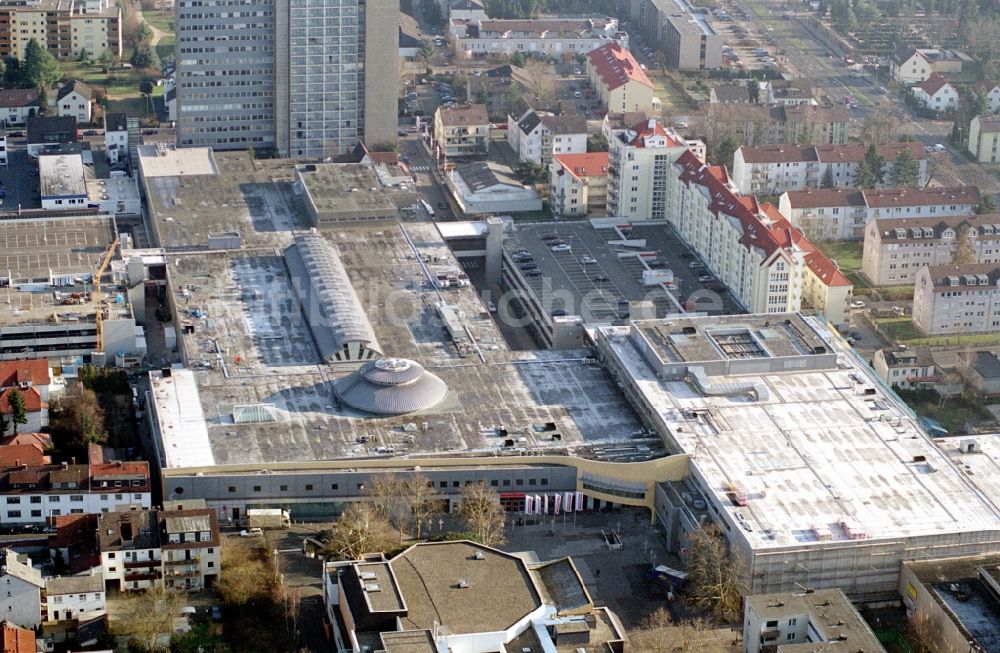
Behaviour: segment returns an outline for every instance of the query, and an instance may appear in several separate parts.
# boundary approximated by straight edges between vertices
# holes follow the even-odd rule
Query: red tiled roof
[[[3,653],[35,653],[36,648],[34,632],[14,625],[4,621],[2,630],[3,648]]]
[[[0,438],[0,446],[21,445],[25,445],[34,447],[42,452],[52,448],[52,440],[50,435],[45,433],[19,433]]]
[[[0,446],[0,467],[7,468],[23,464],[26,465],[42,465],[44,462],[44,457],[42,451],[34,445],[28,444],[12,444]]]
[[[554,159],[561,165],[564,170],[579,180],[583,177],[594,177],[604,175],[608,172],[609,152],[595,152],[593,153],[583,153],[554,155]]]
[[[23,389],[18,389],[23,398],[25,409],[27,413],[38,412],[47,406],[42,400],[38,390],[34,387],[30,387]],[[0,394],[0,413],[7,414],[11,414],[11,409],[9,403],[9,397],[14,388],[5,388]]]
[[[587,57],[606,87],[610,90],[617,89],[632,80],[651,88],[654,86],[630,52],[622,47],[616,42],[612,42],[588,52]]]
[[[627,144],[637,147],[645,147],[647,139],[651,137],[658,136],[666,139],[666,147],[677,147],[684,146],[684,143],[678,140],[665,129],[662,124],[654,119],[648,119],[638,123],[625,133],[632,137]]]
[[[920,86],[926,94],[933,96],[945,86],[950,84],[943,76],[938,73],[933,73],[930,77],[922,82]]]
[[[980,199],[980,192],[978,186],[968,186],[912,188],[891,188],[863,190],[866,206],[877,208],[900,206],[946,205],[976,205]]]
[[[14,386],[21,382],[26,381],[34,385],[48,385],[51,381],[48,361],[44,359],[28,359],[24,360],[4,361],[0,363],[0,388],[4,388]]]
[[[709,209],[715,213],[723,213],[739,220],[743,231],[740,243],[749,249],[753,247],[761,249],[764,253],[764,262],[768,262],[779,250],[783,253],[793,248],[805,253],[805,263],[828,285],[851,285],[831,261],[818,251],[802,232],[791,224],[773,205],[766,203],[759,205],[754,196],[742,196],[729,187],[727,174],[723,166],[705,166],[689,151],[685,151],[678,159],[676,165],[681,168],[680,179],[686,183],[695,183],[705,187],[711,198]]]

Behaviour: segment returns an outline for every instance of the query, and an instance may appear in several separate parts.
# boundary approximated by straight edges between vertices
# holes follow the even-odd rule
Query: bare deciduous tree
[[[384,474],[373,479],[368,494],[377,513],[397,530],[401,543],[411,527],[415,529],[415,535],[419,539],[422,531],[423,521],[440,512],[441,504],[431,480],[425,474],[416,474],[404,477],[390,474]]]
[[[933,617],[924,610],[918,608],[910,616],[907,626],[907,640],[911,645],[915,653],[936,653],[939,649],[937,640],[942,629]]]
[[[406,482],[408,489],[407,495],[408,505],[415,529],[415,535],[417,539],[421,539],[423,522],[442,512],[443,504],[437,493],[431,480],[423,474],[416,474],[408,478]]]
[[[688,598],[695,606],[712,611],[715,616],[721,620],[739,619],[742,599],[745,592],[745,563],[740,554],[730,548],[726,539],[717,526],[710,525],[702,529],[698,529],[686,535],[686,543],[689,551],[688,566],[689,577]]]
[[[383,551],[392,546],[396,539],[396,534],[388,522],[371,503],[367,502],[351,503],[335,524],[330,535],[326,541],[326,552],[339,558],[353,560],[360,559],[364,554]]]
[[[863,122],[861,134],[864,141],[869,144],[886,144],[894,141],[901,121],[890,105],[879,104],[868,113]]]
[[[505,542],[505,536],[504,529],[506,521],[506,513],[499,501],[499,495],[483,483],[466,486],[463,490],[459,511],[469,530],[480,543],[489,546],[497,546]]]
[[[227,605],[254,608],[265,605],[279,596],[277,574],[269,548],[266,542],[262,545],[251,545],[235,540],[225,540],[222,549],[222,571],[218,585],[221,597]]]
[[[697,619],[675,623],[668,609],[661,608],[641,620],[639,629],[630,635],[629,642],[631,649],[645,653],[673,653],[680,651],[695,653],[723,653],[725,649],[713,624],[703,619]]]
[[[149,651],[160,650],[156,642],[160,635],[170,635],[173,631],[173,619],[179,616],[181,598],[176,592],[154,589],[147,591],[128,594],[122,609],[116,612],[114,619],[109,622],[112,634],[133,640]]]
[[[975,246],[975,242],[970,233],[971,227],[967,224],[963,224],[959,229],[956,238],[955,249],[952,255],[952,263],[956,265],[963,265],[977,263],[977,256]]]
[[[555,98],[556,92],[556,81],[549,68],[548,64],[542,60],[536,59],[529,59],[525,64],[524,68],[531,81],[529,90],[534,98],[534,108],[547,108]]]

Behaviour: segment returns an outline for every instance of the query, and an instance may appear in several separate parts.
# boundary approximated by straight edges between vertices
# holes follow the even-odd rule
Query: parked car
[[[537,269],[533,269],[535,270],[529,270],[524,272],[524,276],[527,277],[537,277],[541,276],[541,271]]]
[[[249,538],[262,536],[263,532],[261,528],[248,528],[240,531],[239,536],[242,538]]]
[[[701,269],[705,267],[703,262],[696,260],[692,260],[688,265],[689,269]]]
[[[854,309],[861,309],[865,307],[865,302],[860,300],[857,300],[850,302],[850,307]]]
[[[579,262],[584,265],[593,264],[597,262],[594,258],[588,255],[585,255],[579,259]]]
[[[593,276],[592,281],[595,283],[605,283],[610,282],[610,281],[609,277],[603,275]]]
[[[698,277],[698,281],[702,283],[706,283],[714,280],[714,278],[710,275],[701,275]]]
[[[555,245],[551,249],[551,251],[556,253],[569,252],[571,251],[571,246],[567,244],[564,243]]]

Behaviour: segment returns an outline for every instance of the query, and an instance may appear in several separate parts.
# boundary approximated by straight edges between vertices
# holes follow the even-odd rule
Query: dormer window
[[[942,238],[947,239],[951,239],[955,237],[955,233],[953,229],[949,228],[942,232]]]

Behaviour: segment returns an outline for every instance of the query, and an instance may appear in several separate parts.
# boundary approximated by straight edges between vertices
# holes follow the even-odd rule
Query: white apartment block
[[[85,621],[103,616],[107,611],[105,586],[103,577],[99,572],[77,576],[51,577],[45,579],[46,601],[46,620],[51,622],[68,621]]]
[[[873,632],[842,591],[838,589],[814,591],[810,589],[804,592],[749,595],[745,599],[743,626],[744,653],[754,653],[796,651],[800,653],[824,651],[846,653],[884,653],[884,648]],[[816,648],[802,645],[815,644]]]
[[[30,558],[20,555],[9,549],[4,549],[0,554],[0,612],[5,620],[17,626],[28,629],[35,629],[41,624],[41,590],[45,587],[40,570],[34,568]]]
[[[26,464],[12,465],[0,470],[1,485],[0,496],[0,525],[45,524],[48,518],[72,514],[105,513],[132,506],[149,508],[151,504],[151,486],[147,462],[128,462],[85,465],[30,465]]]
[[[555,155],[549,167],[549,205],[554,215],[567,217],[584,216],[592,213],[604,215],[607,205],[607,197],[609,154],[605,152]]]
[[[869,189],[816,189],[784,192],[779,199],[779,210],[791,223],[803,231],[810,240],[817,241],[863,239],[867,224],[880,219],[902,219],[962,215],[971,215],[980,199],[979,189],[975,186]]]
[[[865,231],[862,270],[869,281],[876,286],[911,285],[915,283],[917,274],[924,266],[939,266],[953,263],[960,242],[974,263],[1000,263],[1000,215],[973,215],[904,219],[882,219],[871,221]]]
[[[638,124],[633,128],[614,133],[609,140],[609,153],[607,199],[607,211],[609,216],[623,217],[629,220],[663,220],[667,218],[667,187],[672,165],[687,148],[686,142],[654,119],[649,119]]]
[[[920,331],[929,336],[956,335],[1000,332],[1000,267],[993,263],[980,263],[976,264],[931,266],[921,268],[917,274],[912,311],[913,323]]]
[[[463,18],[452,16],[449,28],[453,49],[456,56],[468,59],[474,59],[519,53],[551,56],[574,55],[583,55],[610,42],[619,43],[623,48],[628,48],[628,34],[619,30],[617,18],[549,18],[506,20]]]
[[[511,126],[508,131],[508,140],[520,160],[532,162],[539,165],[548,166],[551,162],[554,155],[587,153],[587,126],[585,117],[577,115],[555,115],[551,113],[530,110],[519,120],[509,120]]]
[[[835,145],[814,145],[773,144],[769,145],[742,146],[735,152],[731,175],[738,190],[743,194],[779,194],[785,192],[820,188],[826,178],[836,188],[852,187],[867,148],[865,144]],[[916,142],[904,143],[895,143],[878,146],[879,153],[884,161],[883,175],[887,179],[899,154],[906,149],[910,152],[918,164],[917,187],[923,187],[927,182],[927,156],[921,144]]]
[[[671,205],[667,216],[679,234],[697,253],[711,273],[728,288],[733,296],[751,313],[771,313],[796,312],[810,304],[833,323],[843,323],[853,287],[844,275],[770,204],[758,205],[756,198],[739,195],[728,179],[723,167],[703,165],[692,153],[684,153],[675,163],[678,174],[669,176]]]
[[[628,50],[614,41],[587,53],[587,75],[589,82],[608,113],[642,112],[652,116],[660,107],[659,99],[653,96],[653,85],[643,69]]]
[[[486,106],[482,104],[471,104],[453,107],[439,107],[434,114],[434,131],[435,145],[440,148],[440,154],[447,157],[464,157],[485,155],[488,150],[490,127]]]
[[[108,161],[112,166],[127,158],[129,153],[128,133],[127,114],[118,112],[105,114],[105,149]]]
[[[984,115],[975,117],[970,121],[968,148],[978,162],[990,164],[1000,162],[1000,116],[991,116]]]

